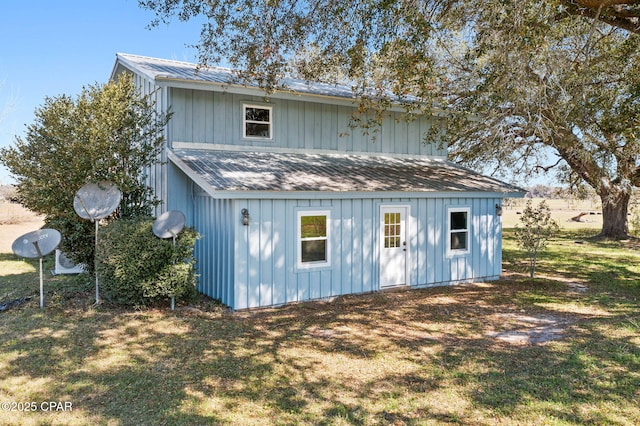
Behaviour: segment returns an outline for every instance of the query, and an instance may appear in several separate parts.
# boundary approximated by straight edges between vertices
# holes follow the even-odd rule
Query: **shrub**
[[[520,218],[520,222],[516,227],[515,233],[518,246],[526,252],[529,259],[530,271],[530,277],[534,278],[537,261],[537,254],[546,247],[547,242],[553,235],[559,231],[559,227],[556,221],[551,218],[550,210],[545,201],[540,202],[539,207],[533,207],[531,200],[528,200],[525,208]]]
[[[172,241],[157,238],[152,231],[153,218],[141,218],[116,220],[100,229],[97,251],[97,267],[102,294],[108,299],[117,303],[140,306],[148,305],[173,296],[178,300],[188,299],[195,294],[195,259],[193,255],[194,245],[198,235],[192,228],[186,228],[177,236],[175,248]]]

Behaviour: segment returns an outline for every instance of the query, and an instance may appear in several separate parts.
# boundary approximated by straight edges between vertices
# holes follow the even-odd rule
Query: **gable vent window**
[[[272,107],[259,106],[253,105],[243,105],[243,138],[252,139],[272,139],[273,114]]]

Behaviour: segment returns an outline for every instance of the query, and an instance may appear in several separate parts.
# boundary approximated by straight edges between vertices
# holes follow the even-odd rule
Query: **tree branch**
[[[595,189],[600,185],[599,181],[603,174],[601,168],[591,155],[580,155],[580,150],[581,144],[577,136],[567,129],[560,129],[557,133],[558,137],[556,137],[551,145],[558,151],[558,153],[583,180]]]
[[[553,164],[548,166],[536,165],[535,168],[537,170],[541,170],[545,172],[545,173],[559,165],[564,159],[561,157],[559,157],[557,161]]]
[[[567,8],[567,12],[571,14],[596,19],[608,24],[628,31],[636,34],[640,34],[640,1],[636,0],[562,0],[562,2]],[[627,6],[625,9],[620,6]]]
[[[640,187],[640,166],[634,169],[632,174],[631,175],[630,180],[632,185],[636,187]]]

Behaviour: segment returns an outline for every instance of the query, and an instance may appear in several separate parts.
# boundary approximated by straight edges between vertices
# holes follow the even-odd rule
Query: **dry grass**
[[[41,217],[18,204],[0,200],[0,225],[19,225],[25,223],[37,221],[41,219]]]
[[[165,308],[131,311],[107,305],[92,307],[91,283],[67,277],[47,278],[47,309],[39,310],[37,299],[0,313],[0,401],[28,402],[59,401],[72,403],[73,411],[4,411],[3,424],[196,425],[222,424],[407,425],[450,424],[488,425],[499,424],[537,425],[640,424],[640,254],[637,247],[586,239],[592,231],[565,231],[541,257],[540,278],[526,278],[526,266],[507,229],[504,246],[505,278],[497,282],[341,297],[329,302],[304,303],[273,309],[233,313],[205,298],[172,312]],[[33,262],[24,262],[25,268],[9,272],[17,260],[11,255],[0,253],[0,296],[18,289],[25,295],[37,293],[37,278]]]
[[[640,340],[637,315],[625,299],[610,307],[593,304],[593,295],[578,296],[563,284],[550,281],[531,283],[515,281],[346,297],[324,303],[308,303],[282,308],[232,314],[220,309],[206,312],[194,309],[129,312],[113,309],[68,310],[61,304],[42,312],[32,305],[1,314],[2,348],[0,355],[0,401],[71,401],[75,410],[61,413],[9,412],[4,421],[15,424],[285,424],[568,424],[632,424],[640,422],[640,409],[635,402],[640,382]],[[514,342],[496,337],[496,333],[523,330],[529,318],[560,318],[563,330],[559,337],[542,342]]]
[[[551,211],[551,217],[556,220],[561,229],[569,230],[584,229],[595,229],[600,230],[602,227],[602,218],[600,206],[590,201],[570,201],[557,199],[545,200]],[[513,205],[504,209],[503,214],[503,226],[506,228],[514,228],[519,221],[519,215],[523,210],[527,199],[519,199],[511,201]],[[587,215],[583,216],[580,222],[571,221],[570,219],[579,215],[581,213],[587,213]],[[532,199],[534,206],[538,205],[543,199]]]

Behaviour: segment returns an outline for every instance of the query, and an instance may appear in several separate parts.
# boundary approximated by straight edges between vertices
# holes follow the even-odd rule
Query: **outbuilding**
[[[356,106],[350,88],[288,80],[291,91],[276,92],[267,96],[257,87],[235,84],[233,71],[221,68],[196,68],[195,64],[118,53],[111,78],[125,72],[131,73],[143,93],[152,96],[158,108],[174,113],[166,129],[167,144],[160,164],[148,172],[149,183],[163,202],[161,210],[182,210],[190,224],[203,236],[196,244],[200,291],[235,309],[262,307],[405,286],[412,288],[498,279],[502,268],[502,230],[500,214],[504,197],[523,197],[524,190],[446,161],[446,150],[435,140],[426,142],[422,139],[430,127],[441,125],[439,117],[402,121],[400,108],[389,112],[374,140],[348,124]]]

